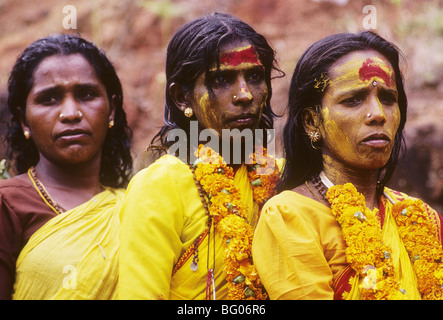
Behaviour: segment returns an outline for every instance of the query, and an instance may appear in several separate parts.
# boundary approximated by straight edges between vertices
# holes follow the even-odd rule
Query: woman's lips
[[[69,129],[65,130],[56,135],[56,140],[69,141],[74,141],[85,138],[87,136],[89,136],[89,132],[86,131],[82,129]]]
[[[391,140],[388,135],[387,135],[383,133],[376,133],[370,135],[364,139],[363,139],[362,143],[369,146],[376,148],[385,148],[391,141]]]
[[[242,115],[232,118],[228,121],[231,127],[251,127],[256,123],[257,117],[255,114],[244,114],[246,115]]]

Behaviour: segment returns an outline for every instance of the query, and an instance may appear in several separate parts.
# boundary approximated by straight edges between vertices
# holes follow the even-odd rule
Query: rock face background
[[[144,151],[163,121],[164,89],[165,80],[164,71],[165,52],[168,41],[177,28],[189,20],[216,11],[234,14],[252,25],[256,30],[265,35],[277,52],[280,67],[287,75],[274,81],[273,109],[283,116],[276,121],[277,142],[281,142],[281,130],[285,122],[285,105],[290,78],[298,58],[309,45],[323,37],[337,32],[355,32],[364,30],[363,20],[369,15],[362,10],[367,4],[376,8],[375,32],[398,45],[405,57],[403,66],[409,103],[408,120],[406,127],[406,139],[408,150],[390,186],[407,193],[421,197],[439,211],[443,212],[443,49],[443,1],[439,0],[351,0],[214,0],[210,1],[192,0],[123,0],[115,1],[93,0],[45,0],[39,1],[11,0],[0,0],[0,102],[1,120],[7,121],[7,113],[5,108],[7,79],[17,56],[28,44],[39,38],[55,32],[76,33],[94,42],[105,51],[115,66],[123,84],[126,109],[130,125],[134,133],[133,150],[136,170],[146,166],[149,160]],[[77,29],[65,29],[63,23],[68,14],[62,12],[66,5],[74,5],[77,16]],[[0,145],[0,157],[5,158],[5,145],[3,141]],[[0,129],[0,135],[4,137],[4,124]]]

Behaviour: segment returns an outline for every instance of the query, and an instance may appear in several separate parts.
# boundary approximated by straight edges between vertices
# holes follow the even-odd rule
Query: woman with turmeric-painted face
[[[168,45],[166,67],[166,89],[165,124],[151,143],[150,150],[163,150],[168,152],[147,168],[140,171],[130,183],[121,213],[122,223],[120,262],[119,297],[125,299],[263,299],[267,297],[252,262],[251,242],[261,206],[274,194],[279,172],[274,159],[267,156],[263,148],[257,148],[256,152],[237,158],[235,143],[240,143],[240,150],[247,150],[247,144],[253,142],[252,146],[256,147],[255,130],[272,129],[274,114],[271,108],[271,71],[277,70],[273,50],[263,36],[254,31],[250,26],[230,15],[216,13],[190,22],[178,30]],[[225,149],[221,148],[224,143],[233,143]],[[248,138],[244,132],[253,134]]]
[[[440,215],[420,200],[390,189],[386,185],[393,172],[402,147],[407,104],[399,62],[399,52],[393,44],[370,31],[356,34],[340,34],[327,37],[312,45],[300,59],[293,74],[288,101],[289,116],[284,131],[285,163],[280,194],[269,201],[264,208],[254,238],[253,255],[257,270],[271,299],[443,299],[443,275]]]

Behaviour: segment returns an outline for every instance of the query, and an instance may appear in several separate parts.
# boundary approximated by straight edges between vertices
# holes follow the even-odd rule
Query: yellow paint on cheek
[[[205,91],[205,92],[201,97],[199,101],[199,106],[202,110],[206,111],[208,108],[208,107],[210,104],[209,92],[207,91]]]
[[[396,130],[398,129],[401,119],[401,115],[399,110],[398,109],[393,113],[393,117],[396,125]]]
[[[325,137],[329,144],[330,144],[329,148],[332,152],[336,153],[338,152],[346,154],[350,154],[354,152],[348,136],[338,127],[335,121],[330,118],[329,110],[326,106],[322,111],[323,122],[324,130]]]
[[[207,126],[215,116],[216,116],[214,110],[210,109],[211,103],[208,91],[204,91],[206,92],[200,97],[198,105],[201,111],[201,114],[203,118],[203,124]]]

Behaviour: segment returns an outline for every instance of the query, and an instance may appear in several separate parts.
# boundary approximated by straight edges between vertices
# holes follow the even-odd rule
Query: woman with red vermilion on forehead
[[[203,141],[193,141],[191,133],[193,124],[198,124],[199,138],[206,132],[212,132],[211,141],[222,142],[225,129],[235,134],[224,140],[232,143],[238,133],[246,129],[253,133],[257,129],[272,129],[274,114],[271,108],[271,72],[277,69],[273,50],[262,35],[255,32],[250,26],[230,15],[216,13],[190,22],[178,30],[168,45],[166,67],[166,89],[165,124],[151,143],[151,149],[169,150],[176,141],[169,141],[171,134],[178,131],[185,134],[187,153],[184,159],[171,151],[137,174],[130,182],[121,212],[122,224],[120,262],[119,298],[127,299],[267,299],[266,294],[253,264],[251,251],[253,234],[262,204],[274,194],[279,172],[274,159],[266,156],[262,149],[236,163],[233,150],[215,150]],[[191,161],[195,151],[197,161]],[[242,148],[249,141],[244,138]]]
[[[403,130],[406,120],[407,100],[399,64],[399,52],[393,44],[370,31],[356,34],[338,34],[323,39],[311,46],[300,59],[294,71],[289,94],[289,116],[284,130],[285,162],[281,189],[285,190],[266,203],[254,236],[253,255],[257,270],[271,299],[443,299],[443,258],[441,226],[441,216],[420,200],[385,187],[394,170],[403,142]]]

